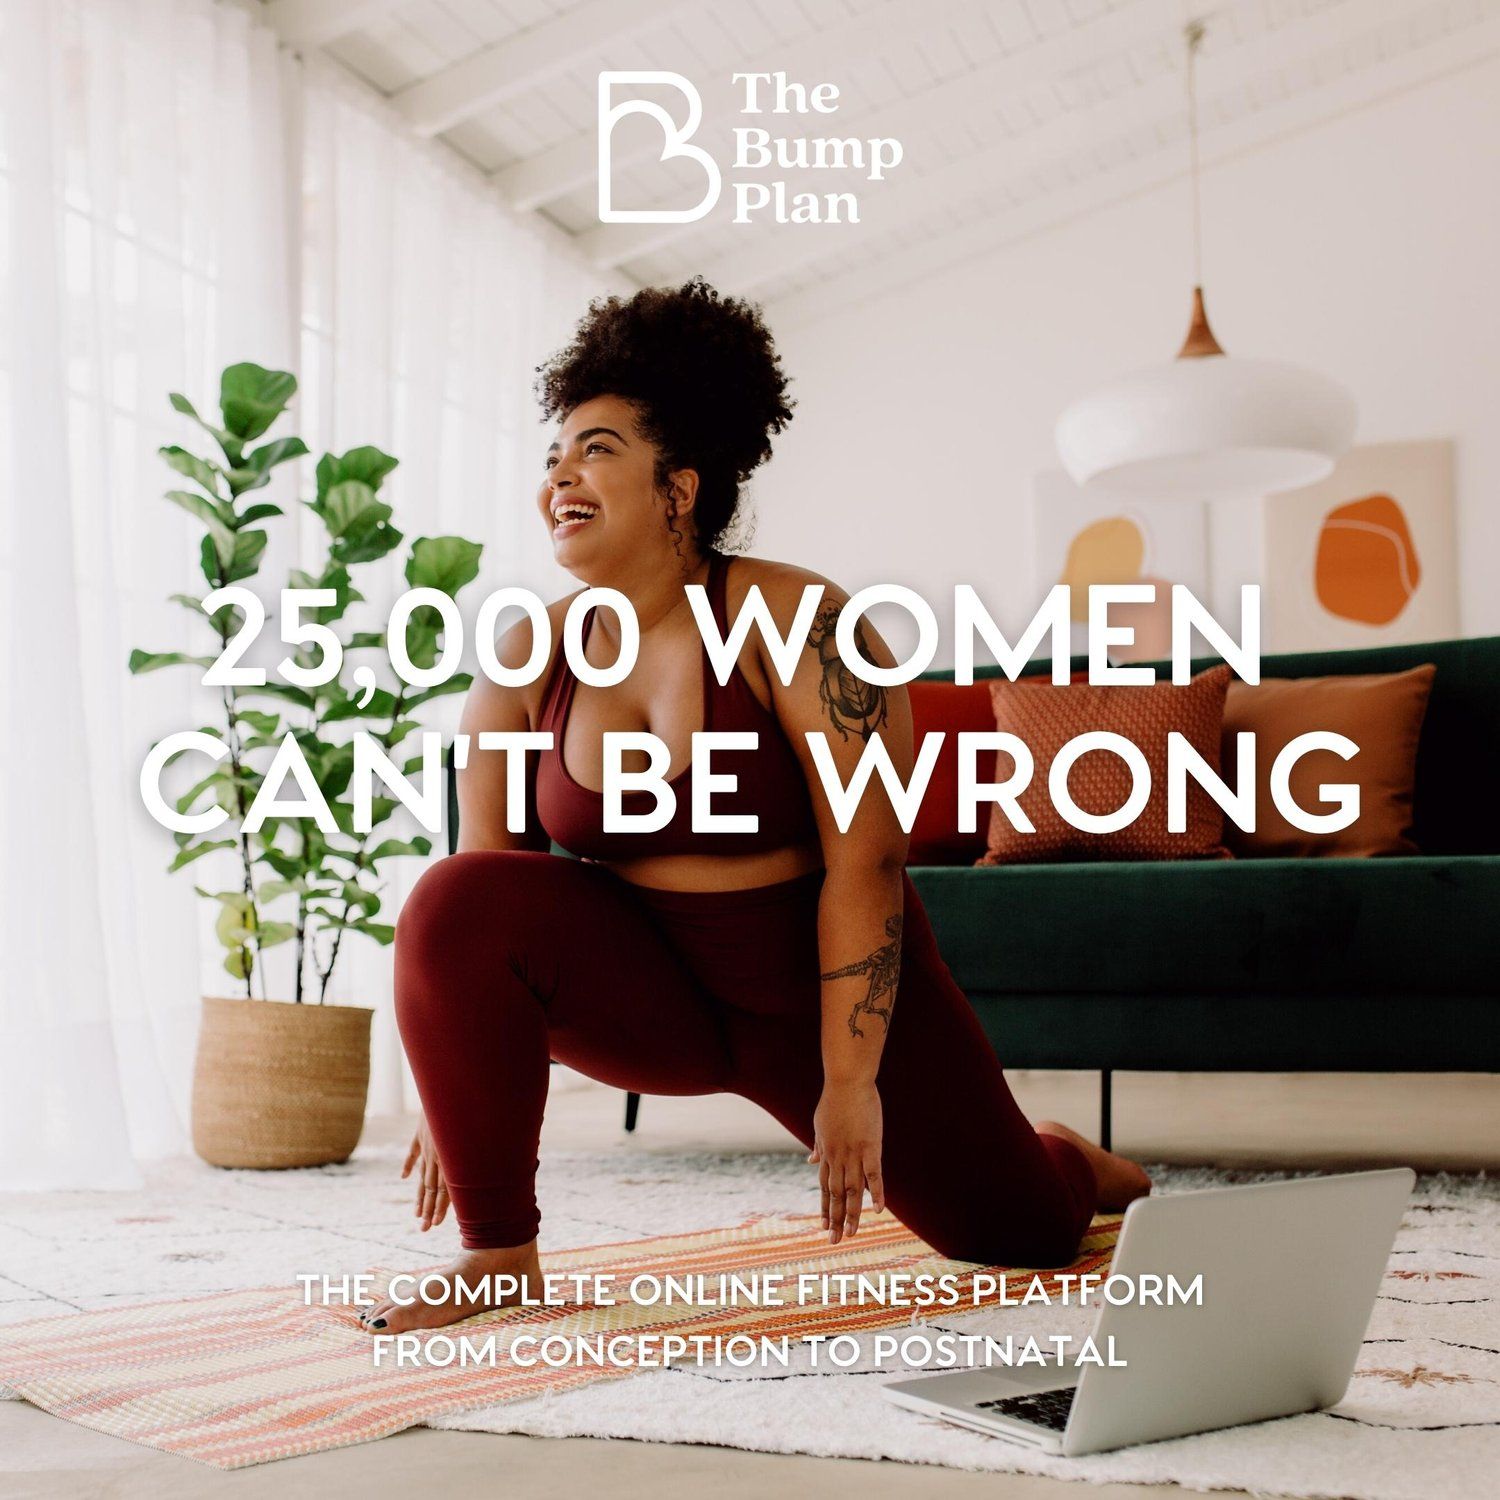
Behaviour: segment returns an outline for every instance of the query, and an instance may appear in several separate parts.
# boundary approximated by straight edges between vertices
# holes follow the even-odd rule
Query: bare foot
[[[1150,1194],[1152,1186],[1149,1176],[1139,1165],[1123,1157],[1108,1151],[1061,1123],[1049,1120],[1037,1122],[1034,1127],[1038,1134],[1057,1136],[1073,1144],[1085,1155],[1095,1175],[1100,1209],[1112,1212],[1122,1211],[1131,1201]]]
[[[420,1300],[398,1302],[388,1297],[370,1308],[361,1310],[359,1321],[366,1330],[375,1333],[395,1333],[446,1326],[493,1308],[521,1303],[528,1283],[533,1297],[541,1297],[541,1271],[536,1242],[511,1248],[462,1251],[451,1264],[439,1270],[416,1273],[417,1284],[401,1283],[403,1297],[420,1295]],[[501,1277],[526,1278],[513,1292],[498,1282]],[[463,1289],[455,1285],[460,1278],[466,1284]]]

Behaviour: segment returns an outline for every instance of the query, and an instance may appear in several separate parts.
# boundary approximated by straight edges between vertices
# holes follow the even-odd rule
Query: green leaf
[[[268,922],[262,923],[256,936],[258,947],[263,950],[284,943],[295,936],[295,925],[287,922]]]
[[[334,703],[324,711],[321,717],[325,723],[330,723],[363,718],[388,718],[395,712],[396,702],[394,695],[385,689],[376,689],[367,705],[361,709],[358,698],[348,697]]]
[[[361,481],[346,481],[333,486],[321,500],[309,503],[322,520],[331,536],[341,538],[362,527],[367,528],[392,514],[391,507],[378,500],[373,489]]]
[[[399,544],[402,534],[389,524],[392,513],[391,507],[377,499],[373,488],[363,481],[350,479],[335,484],[308,505],[321,519],[333,540],[329,553],[339,564],[352,564],[375,560],[387,554]]]
[[[290,702],[300,707],[311,710],[316,708],[316,701],[311,693],[305,689],[288,683],[269,682],[265,684],[237,690],[241,696],[268,696]]]
[[[224,471],[218,466],[176,445],[167,445],[158,449],[158,453],[162,456],[171,468],[196,482],[214,499],[222,499],[217,481]]]
[[[211,588],[219,587],[222,580],[223,567],[218,557],[216,548],[212,538],[205,535],[200,546],[200,569]]]
[[[428,606],[418,606],[409,616],[405,632],[406,656],[414,666],[424,670],[430,669],[435,665],[439,655],[439,644],[442,633],[442,621],[435,609]]]
[[[175,808],[178,813],[185,813],[191,810],[196,802],[206,790],[213,789],[217,800],[220,788],[227,787],[232,788],[234,784],[233,773],[226,764],[222,767],[209,772],[176,800]]]
[[[306,454],[309,450],[299,437],[287,436],[264,445],[245,456],[241,464],[231,469],[229,475],[232,493],[236,495],[262,487],[268,483],[275,465]]]
[[[359,479],[377,489],[386,476],[399,465],[399,460],[372,445],[363,445],[346,451],[338,460],[341,471],[347,477]]]
[[[289,372],[268,370],[253,363],[245,362],[225,368],[221,380],[220,405],[225,427],[244,443],[260,436],[276,421],[297,389],[296,378]]]
[[[253,908],[250,898],[239,892],[216,893],[215,898],[221,903],[221,909],[215,924],[215,931],[219,941],[226,948],[242,947],[255,934]]]
[[[429,701],[442,696],[465,692],[469,689],[473,682],[472,674],[459,673],[443,682],[414,694],[406,699],[404,707],[413,709]]]
[[[375,892],[363,889],[352,881],[343,881],[341,885],[340,894],[349,905],[357,907],[368,917],[378,912],[381,906],[381,899]]]
[[[453,597],[467,584],[477,578],[483,545],[455,536],[419,537],[413,544],[405,570],[405,578],[414,587],[431,587]]]
[[[282,879],[282,883],[294,885],[300,880],[304,866],[296,857],[273,846],[267,846],[258,859],[271,867]]]
[[[346,652],[350,650],[384,648],[386,644],[386,635],[384,631],[353,632],[345,647]]]
[[[300,878],[293,879],[281,879],[263,882],[260,886],[258,892],[262,904],[269,903],[289,894],[300,893],[305,890],[305,882]]]
[[[320,916],[351,920],[371,917],[381,908],[381,899],[375,892],[361,888],[353,879],[342,879],[315,892],[308,904],[309,910],[318,912]],[[347,908],[355,908],[355,916],[347,916]]]
[[[199,656],[178,652],[151,653],[136,649],[131,652],[128,662],[128,670],[134,675],[139,675],[170,666],[189,665],[205,668],[212,665],[215,658],[210,656]]]
[[[325,454],[318,463],[316,473],[318,496],[323,498],[332,487],[348,480],[357,480],[374,490],[379,488],[384,479],[400,463],[397,459],[372,446],[363,446],[352,449],[341,455]]]
[[[394,941],[395,929],[393,925],[370,922],[361,917],[341,918],[337,916],[320,914],[320,925],[330,930],[346,930],[365,934],[384,946]]]
[[[396,549],[403,538],[403,533],[390,525],[383,523],[355,537],[342,539],[334,544],[331,551],[341,561],[350,565],[355,565],[378,560]]]
[[[209,572],[210,564],[209,538],[204,538],[205,546],[202,559],[205,575],[215,584],[221,579],[225,585],[254,575],[257,571],[267,542],[267,533],[261,529],[235,532],[233,556],[217,577]],[[213,557],[212,562],[218,563],[217,557]]]
[[[482,546],[458,537],[418,538],[413,545],[405,570],[406,579],[412,586],[436,589],[452,597],[477,575]],[[442,615],[433,607],[421,606],[411,612],[406,628],[405,641],[408,658],[418,668],[429,669],[437,662],[443,631]]]
[[[237,706],[235,713],[236,722],[248,724],[261,735],[275,735],[280,726],[280,716],[276,714]]]
[[[354,752],[352,743],[331,744],[321,741],[311,732],[303,731],[296,736],[308,766],[325,798],[330,800],[341,795],[347,788],[352,777]]]
[[[235,547],[235,533],[225,522],[217,504],[206,497],[192,492],[173,490],[166,493],[165,498],[192,514],[204,524],[214,543],[217,556],[221,566],[227,566],[233,558]]]
[[[336,601],[331,605],[303,611],[303,618],[323,624],[332,624],[343,616],[351,603],[363,601],[364,596],[354,588],[347,568],[336,562],[330,564],[317,579],[303,570],[292,570],[289,581],[292,588],[333,590]]]
[[[248,507],[239,517],[241,524],[246,524],[276,516],[280,516],[285,513],[280,506],[267,502],[262,502]]]
[[[188,416],[217,440],[231,466],[241,462],[242,444],[232,434],[204,419],[185,396],[173,391],[168,397],[175,410]]]
[[[329,805],[337,827],[344,834],[355,835],[354,820],[354,809],[352,804],[341,800],[332,800]],[[372,826],[381,820],[374,814],[374,806],[372,801]]]
[[[208,616],[214,629],[225,640],[237,633],[243,627],[245,619],[244,612],[237,605],[225,604]]]
[[[229,523],[234,511],[223,502],[212,500],[208,496],[191,491],[172,490],[164,493],[165,498],[196,516],[207,525],[217,525],[227,532],[233,529]]]
[[[234,839],[208,841],[182,848],[168,867],[168,873],[173,873],[209,853],[219,850],[234,848],[236,843]]]
[[[272,469],[284,462],[307,455],[309,451],[300,437],[286,436],[262,445],[244,456],[240,467],[259,475],[268,475]]]
[[[223,966],[227,972],[237,979],[247,980],[253,969],[253,956],[250,950],[243,946],[237,946],[230,949],[225,957]]]
[[[385,858],[397,856],[425,856],[431,852],[431,841],[420,836],[410,841],[391,839],[385,840],[365,855],[366,864],[372,864]]]

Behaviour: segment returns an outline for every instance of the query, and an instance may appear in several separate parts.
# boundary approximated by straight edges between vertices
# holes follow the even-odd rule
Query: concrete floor
[[[753,1454],[714,1448],[411,1430],[383,1441],[226,1474],[84,1429],[16,1402],[0,1402],[0,1494],[7,1500],[66,1500],[107,1495],[113,1500],[196,1500],[205,1496],[368,1497],[373,1500],[437,1491],[447,1500],[492,1495],[499,1482],[536,1500],[576,1495],[604,1484],[614,1496],[670,1500],[712,1489],[717,1500],[739,1500],[785,1490],[856,1489],[863,1499],[955,1500],[983,1494],[993,1500],[1057,1500],[1068,1488],[1060,1482],[1024,1476],[968,1473],[904,1465]],[[1423,1076],[1119,1075],[1115,1090],[1116,1148],[1142,1159],[1187,1164],[1332,1168],[1392,1163],[1461,1171],[1500,1168],[1500,1080],[1484,1075]],[[791,1146],[773,1122],[742,1100],[717,1098],[644,1101],[638,1143],[642,1150],[696,1148],[763,1150]],[[595,1086],[554,1089],[542,1148],[583,1148],[616,1138],[623,1096]],[[1059,1118],[1094,1132],[1098,1082],[1093,1074],[1015,1073],[1010,1081],[1030,1116]],[[1089,1486],[1087,1500],[1161,1495],[1165,1487]],[[386,1122],[378,1133],[408,1130],[401,1122]]]

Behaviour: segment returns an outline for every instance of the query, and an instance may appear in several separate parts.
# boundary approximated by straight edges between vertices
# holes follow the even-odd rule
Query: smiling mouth
[[[598,513],[600,507],[589,502],[575,501],[566,501],[555,506],[552,511],[554,534],[574,530],[592,520]]]

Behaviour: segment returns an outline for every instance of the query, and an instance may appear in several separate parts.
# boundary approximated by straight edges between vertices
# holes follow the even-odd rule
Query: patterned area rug
[[[1093,1481],[1128,1480],[1298,1496],[1352,1496],[1367,1500],[1439,1500],[1490,1495],[1500,1456],[1500,1184],[1480,1178],[1422,1179],[1397,1244],[1355,1379],[1336,1411],[1074,1461],[1057,1460],[892,1409],[876,1388],[902,1371],[862,1361],[837,1373],[682,1366],[574,1385],[552,1383],[534,1399],[500,1403],[481,1390],[453,1392],[458,1407],[428,1408],[428,1425],[463,1429],[706,1443],[763,1451],[893,1459],[981,1470],[1020,1470]],[[160,1169],[145,1195],[82,1194],[0,1198],[0,1345],[38,1316],[109,1309],[269,1285],[272,1291],[246,1307],[294,1312],[293,1331],[321,1330],[315,1360],[350,1335],[337,1308],[309,1315],[292,1290],[297,1273],[433,1265],[453,1247],[449,1225],[438,1243],[409,1229],[407,1189],[393,1181],[397,1150],[362,1150],[357,1162],[324,1171],[271,1174],[211,1172],[189,1161]],[[806,1165],[793,1155],[664,1154],[627,1147],[595,1153],[552,1153],[541,1181],[549,1267],[562,1269],[566,1247],[666,1237],[813,1208]],[[1017,1337],[1085,1331],[1090,1313],[1053,1306],[994,1309],[930,1319],[934,1328]],[[1164,1192],[1252,1180],[1249,1174],[1165,1171],[1157,1176]],[[415,1420],[403,1396],[384,1417],[393,1431]],[[161,1314],[140,1311],[138,1327],[159,1335]],[[867,1253],[891,1254],[864,1234],[856,1244]],[[761,1223],[774,1238],[786,1226]]]
[[[477,1347],[493,1336],[496,1355],[475,1366],[455,1362],[442,1335],[442,1364],[375,1364],[371,1341],[348,1306],[309,1306],[287,1286],[276,1286],[191,1300],[136,1305],[10,1326],[0,1341],[0,1381],[25,1400],[90,1428],[230,1469],[376,1439],[454,1410],[530,1400],[637,1373],[630,1366],[665,1333],[712,1341],[787,1341],[788,1348],[811,1336],[863,1335],[910,1321],[911,1309],[892,1305],[838,1306],[826,1302],[710,1305],[683,1300],[648,1306],[626,1299],[496,1311],[465,1320],[460,1334]],[[958,1277],[974,1269],[938,1256],[887,1215],[868,1221],[854,1241],[831,1247],[810,1216],[777,1217],[731,1228],[556,1252],[546,1269],[607,1276],[622,1291],[637,1278],[703,1278],[711,1289],[730,1277],[746,1285],[777,1272],[792,1286],[799,1275]],[[511,1361],[516,1340],[529,1360],[541,1339],[587,1340],[625,1335],[613,1362],[536,1366]],[[1115,1217],[1097,1220],[1070,1272],[1107,1270],[1120,1224]],[[1012,1284],[1016,1298],[1035,1282],[1055,1295],[1060,1274],[990,1268],[998,1287]]]

